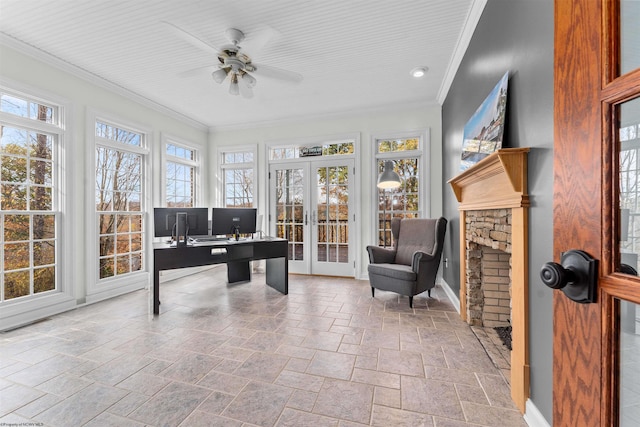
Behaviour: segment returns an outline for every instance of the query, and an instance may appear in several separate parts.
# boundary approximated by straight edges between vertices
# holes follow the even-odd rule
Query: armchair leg
[[[413,296],[409,296],[409,303],[411,309],[413,306]]]
[[[431,289],[429,289],[428,292],[428,297],[431,297]]]
[[[372,297],[375,297],[375,288],[373,287],[371,287],[371,291]]]

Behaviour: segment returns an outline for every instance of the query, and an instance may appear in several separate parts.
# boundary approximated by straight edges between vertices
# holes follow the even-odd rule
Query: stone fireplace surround
[[[512,341],[510,382],[512,399],[523,414],[529,396],[528,305],[528,217],[529,197],[527,193],[527,154],[530,148],[501,149],[490,155],[449,181],[459,204],[460,220],[460,314],[463,320],[470,322],[467,295],[467,267],[469,247],[473,250],[479,245],[492,247],[500,244],[493,243],[499,239],[479,238],[480,242],[467,241],[468,220],[479,217],[478,211],[508,210],[510,214],[510,243],[505,241],[503,251],[511,253],[511,313]],[[493,229],[494,236],[502,231]]]
[[[465,235],[466,261],[465,281],[466,287],[466,321],[472,326],[493,327],[510,325],[511,319],[511,209],[492,209],[466,212],[466,231]]]

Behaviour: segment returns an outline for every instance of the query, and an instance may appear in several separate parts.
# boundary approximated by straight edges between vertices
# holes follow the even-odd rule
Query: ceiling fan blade
[[[271,27],[267,26],[263,26],[257,30],[250,33],[241,44],[243,52],[249,53],[252,58],[259,57],[259,54],[267,44],[281,38],[281,33],[280,33]]]
[[[247,81],[242,78],[238,78],[238,84],[240,93],[244,98],[249,99],[253,97],[253,91],[251,87],[249,85]]]
[[[299,73],[271,66],[259,64],[252,63],[253,67],[255,68],[254,73],[260,76],[281,80],[286,82],[295,83],[299,83],[303,81],[303,76]]]
[[[160,21],[165,25],[171,29],[176,35],[189,43],[205,51],[212,53],[216,58],[220,50],[206,42],[194,35],[174,24],[167,21]]]

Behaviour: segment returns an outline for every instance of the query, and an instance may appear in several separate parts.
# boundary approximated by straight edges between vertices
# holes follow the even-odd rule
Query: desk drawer
[[[239,260],[252,259],[254,254],[253,245],[249,244],[241,244],[239,245],[231,245],[227,246],[227,259],[230,261],[235,260]]]

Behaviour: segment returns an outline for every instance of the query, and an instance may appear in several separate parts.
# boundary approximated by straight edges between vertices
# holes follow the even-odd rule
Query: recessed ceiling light
[[[420,67],[413,68],[410,72],[410,75],[415,78],[419,78],[423,77],[426,73],[428,69],[428,68],[424,66],[420,66]]]

